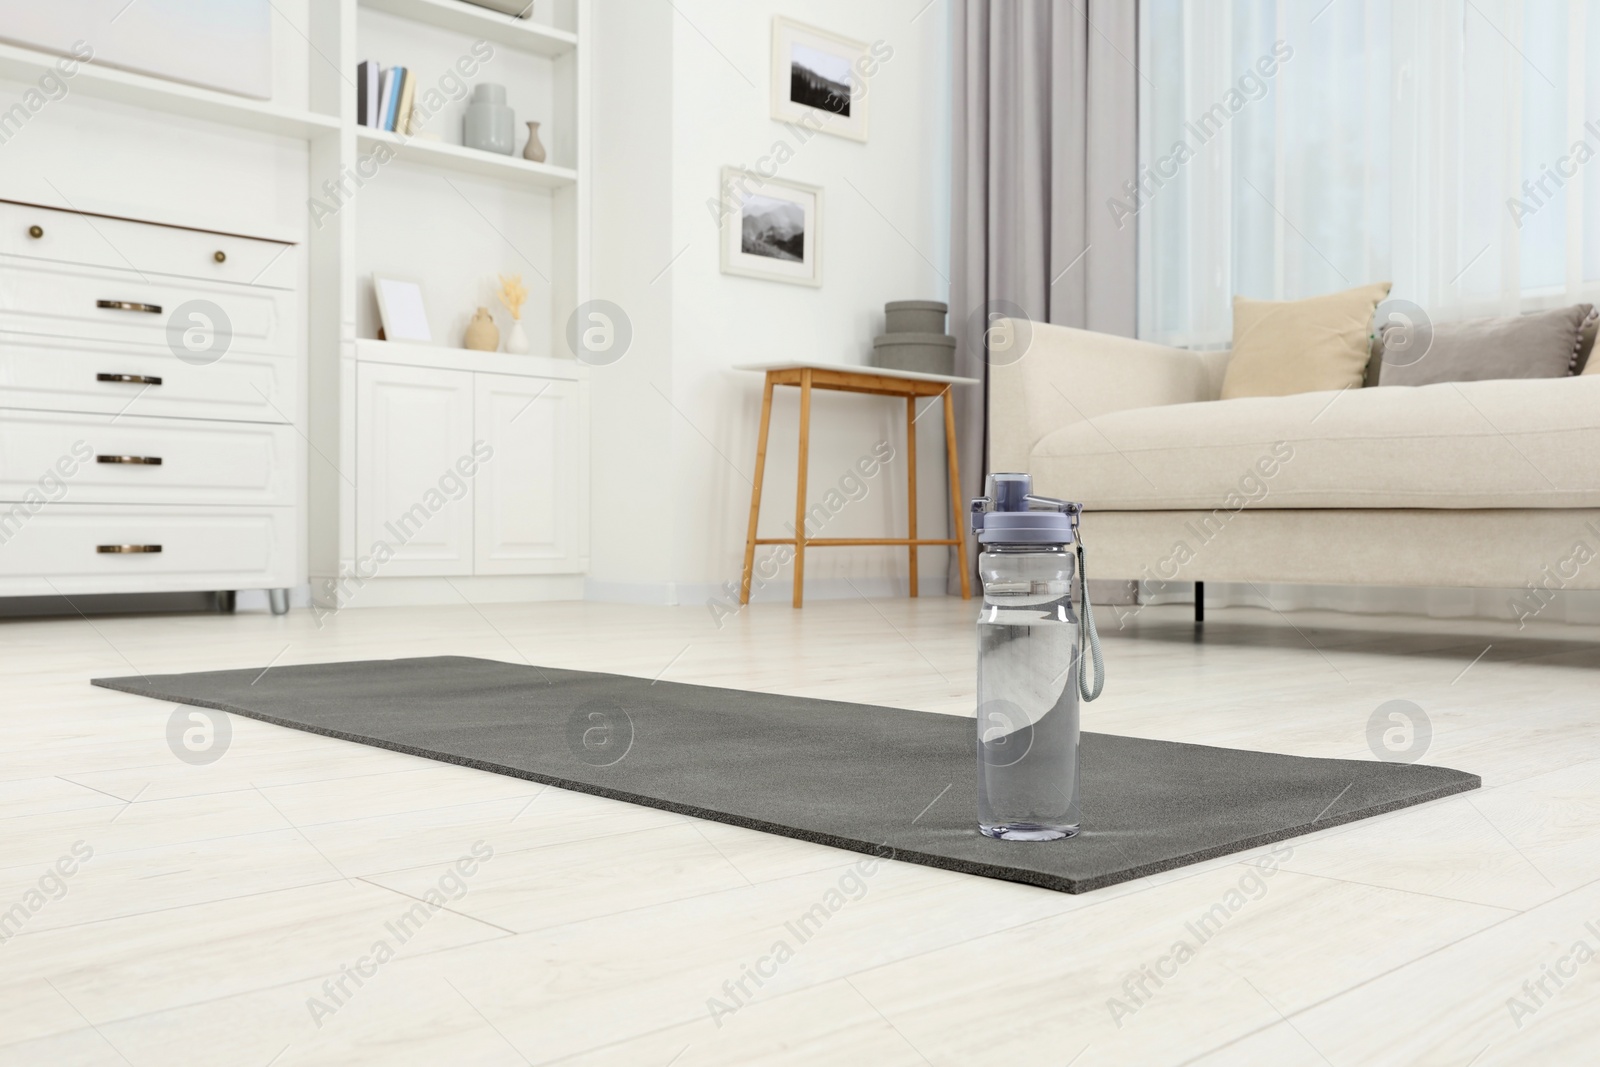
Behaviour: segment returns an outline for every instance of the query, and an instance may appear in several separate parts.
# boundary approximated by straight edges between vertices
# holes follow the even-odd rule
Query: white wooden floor
[[[1148,608],[1123,630],[1103,611],[1109,684],[1085,717],[1090,729],[1305,754],[1369,759],[1368,718],[1385,700],[1413,700],[1432,720],[1430,761],[1481,773],[1486,789],[1260,851],[1077,897],[891,862],[853,877],[851,854],[236,719],[226,755],[203,767],[176,758],[166,739],[172,707],[87,686],[91,676],[449,653],[971,714],[974,672],[971,603],[930,599],[754,607],[717,630],[703,608],[659,609],[588,604],[348,610],[318,630],[310,613],[0,622],[0,663],[8,686],[0,713],[0,1063],[11,1064],[741,1064],[1441,1064],[1589,1064],[1600,1011],[1600,767],[1600,630],[1266,612],[1215,611],[1199,642],[1183,608]],[[441,885],[449,901],[399,940],[394,924]],[[820,902],[838,905],[818,933],[801,943],[786,925]],[[1228,917],[1204,944],[1188,928],[1220,903]],[[451,874],[478,841],[493,857]],[[782,940],[793,952],[762,962]]]

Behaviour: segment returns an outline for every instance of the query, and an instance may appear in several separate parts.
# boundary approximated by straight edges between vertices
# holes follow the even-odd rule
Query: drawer
[[[157,416],[280,423],[297,421],[300,408],[299,365],[294,358],[235,352],[211,365],[199,366],[180,360],[164,348],[135,351],[96,343],[0,333],[0,408],[103,413],[108,415]]]
[[[49,413],[0,409],[0,501],[27,500],[29,492],[76,504],[180,504],[291,505],[297,503],[295,474],[301,465],[299,437],[293,426]]]
[[[294,294],[275,289],[145,275],[129,270],[19,260],[0,256],[0,331],[37,336],[93,340],[177,354],[198,365],[214,365],[236,352],[290,355],[304,347],[297,333]]]
[[[168,591],[287,587],[303,583],[294,508],[189,508],[151,509],[48,503],[32,514],[19,505],[0,505],[0,596]],[[101,546],[160,546],[160,552],[101,552]]]
[[[0,201],[0,254],[157,274],[293,289],[297,285],[298,261],[295,245],[254,238],[246,238]]]

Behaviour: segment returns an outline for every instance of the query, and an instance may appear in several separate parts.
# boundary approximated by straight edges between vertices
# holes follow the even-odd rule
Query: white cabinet
[[[483,465],[475,480],[475,574],[573,573],[585,569],[588,469],[581,382],[476,374],[475,416],[477,433],[493,447],[493,459]]]
[[[413,577],[444,576],[575,575],[588,568],[587,384],[578,366],[562,361],[363,342],[364,350],[409,363],[392,363],[366,359],[357,362],[356,531],[355,558],[375,560],[373,576]],[[417,365],[420,361],[451,359],[470,369]]]
[[[305,336],[299,251],[291,244],[0,201],[0,596],[19,596],[269,589],[274,611],[287,610],[289,588],[305,583],[305,440],[296,422],[302,407]]]
[[[473,514],[470,485],[457,468],[458,460],[473,458],[473,374],[466,372],[366,363],[358,367],[357,423],[362,429],[357,455],[357,555],[391,558],[382,563],[383,573],[398,576],[472,574]]]

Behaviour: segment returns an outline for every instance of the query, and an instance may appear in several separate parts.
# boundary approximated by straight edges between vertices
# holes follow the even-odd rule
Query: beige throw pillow
[[[1376,306],[1387,297],[1391,283],[1384,282],[1298,301],[1258,301],[1235,296],[1233,346],[1221,393],[1222,399],[1256,396],[1278,396],[1363,386],[1369,359],[1371,329]]]

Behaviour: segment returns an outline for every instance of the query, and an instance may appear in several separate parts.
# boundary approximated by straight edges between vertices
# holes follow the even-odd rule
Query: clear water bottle
[[[1032,495],[1030,475],[1018,473],[990,474],[985,496],[972,502],[972,527],[979,540],[983,602],[979,622],[977,737],[979,829],[985,836],[1010,841],[1048,841],[1070,837],[1080,830],[1079,755],[1079,698],[1095,700],[1104,684],[1103,666],[1085,583],[1074,580],[1083,576],[1083,553],[1079,529],[1080,504]],[[1096,681],[1091,691],[1081,660],[1086,645],[1092,656]],[[1075,608],[1074,587],[1082,591],[1081,608]]]

